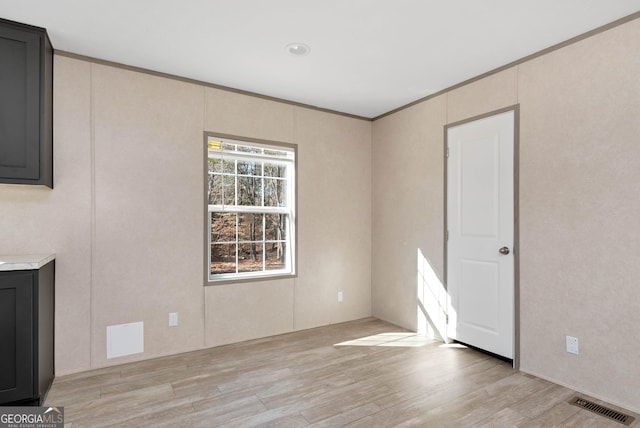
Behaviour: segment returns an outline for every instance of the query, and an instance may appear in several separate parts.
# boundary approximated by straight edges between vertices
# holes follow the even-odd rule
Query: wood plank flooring
[[[393,427],[397,426],[454,427],[619,427],[625,426],[566,403],[574,391],[513,370],[509,364],[471,349],[447,346],[412,335],[392,325],[372,318],[225,346],[56,378],[47,398],[46,405],[64,406],[66,427],[264,427]],[[638,414],[633,426],[640,427]]]

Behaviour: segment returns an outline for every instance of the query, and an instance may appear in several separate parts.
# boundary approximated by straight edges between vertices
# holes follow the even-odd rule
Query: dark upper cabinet
[[[52,100],[53,61],[52,48],[45,29],[35,27],[0,19],[0,183],[27,184],[45,185],[53,188],[53,157],[52,148],[53,132],[52,111],[53,107]]]

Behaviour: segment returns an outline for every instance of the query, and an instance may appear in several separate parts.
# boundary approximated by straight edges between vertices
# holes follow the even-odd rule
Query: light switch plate
[[[169,326],[173,327],[178,325],[178,313],[176,312],[171,312],[173,313],[169,313]]]

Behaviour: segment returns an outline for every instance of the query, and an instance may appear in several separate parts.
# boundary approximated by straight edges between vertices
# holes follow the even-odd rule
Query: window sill
[[[273,274],[255,275],[243,277],[227,278],[213,279],[207,278],[204,285],[207,286],[225,285],[229,284],[240,283],[256,282],[289,279],[297,278],[297,274],[293,273],[275,273]]]

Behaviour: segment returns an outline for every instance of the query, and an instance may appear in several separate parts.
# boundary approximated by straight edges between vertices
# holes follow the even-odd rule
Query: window
[[[295,146],[272,143],[242,141],[207,135],[208,165],[208,244],[209,281],[240,280],[294,274],[295,234]]]

